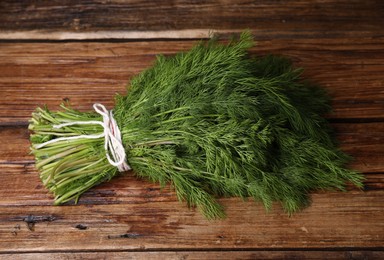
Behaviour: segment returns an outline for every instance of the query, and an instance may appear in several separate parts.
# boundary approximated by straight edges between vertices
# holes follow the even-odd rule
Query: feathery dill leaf
[[[289,60],[280,56],[250,57],[247,50],[254,45],[250,32],[244,32],[239,39],[224,45],[214,40],[199,43],[189,51],[179,53],[172,57],[158,56],[154,65],[131,80],[127,95],[117,95],[114,116],[120,128],[129,163],[137,176],[156,182],[163,186],[171,184],[180,200],[184,201],[191,207],[197,207],[208,219],[225,217],[224,208],[215,199],[222,196],[251,197],[263,203],[266,209],[270,209],[273,201],[279,201],[286,211],[290,214],[309,204],[309,192],[318,189],[344,189],[345,182],[350,182],[361,188],[363,177],[356,172],[343,167],[349,158],[337,148],[331,138],[329,125],[322,115],[330,110],[329,98],[323,89],[309,84],[301,79],[301,70],[293,68]],[[103,139],[74,140],[53,143],[37,150],[36,145],[62,136],[74,136],[84,134],[96,134],[102,132],[101,126],[73,125],[58,129],[52,126],[64,122],[100,120],[100,116],[95,113],[82,113],[64,106],[64,111],[56,112],[38,108],[31,118],[30,129],[35,133],[31,135],[32,149],[44,185],[55,194],[56,205],[79,197],[82,193],[92,187],[115,176],[118,172],[105,158]]]

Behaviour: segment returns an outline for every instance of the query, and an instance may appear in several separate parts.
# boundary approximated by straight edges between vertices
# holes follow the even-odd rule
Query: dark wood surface
[[[0,259],[73,259],[112,259],[282,259],[384,259],[384,6],[383,1],[264,1],[83,1],[0,1]],[[188,49],[199,40],[207,38],[213,32],[225,40],[233,33],[238,33],[246,28],[251,29],[258,45],[250,50],[253,55],[281,54],[291,58],[296,66],[305,68],[304,77],[327,88],[333,99],[333,112],[327,116],[335,129],[341,148],[355,158],[349,166],[363,173],[366,178],[364,191],[349,186],[347,192],[313,192],[311,206],[289,218],[277,204],[267,214],[260,204],[235,198],[219,200],[227,209],[228,216],[225,220],[207,221],[196,211],[178,202],[173,191],[136,178],[133,173],[128,173],[89,191],[81,198],[78,205],[52,206],[52,197],[41,184],[29,148],[28,120],[32,111],[38,106],[46,104],[55,110],[63,100],[69,100],[73,106],[83,111],[90,110],[93,103],[100,102],[112,109],[114,93],[124,93],[130,78],[152,64],[157,53],[170,55]]]

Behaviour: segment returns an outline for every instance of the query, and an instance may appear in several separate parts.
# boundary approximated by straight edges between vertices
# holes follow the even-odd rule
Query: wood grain
[[[277,259],[384,259],[384,253],[384,97],[384,2],[379,0],[336,0],[248,1],[243,0],[173,1],[114,0],[64,1],[17,1],[5,0],[0,3],[0,259]],[[276,202],[267,214],[259,203],[232,198],[220,199],[228,214],[225,220],[207,221],[194,209],[188,209],[184,203],[178,202],[174,192],[168,187],[161,189],[155,184],[136,178],[133,172],[129,172],[86,192],[77,205],[52,206],[52,197],[41,183],[33,158],[29,153],[29,134],[27,127],[31,112],[37,107],[46,104],[52,109],[57,109],[60,102],[69,100],[74,107],[84,111],[90,110],[93,103],[100,102],[112,109],[114,93],[125,93],[128,81],[153,63],[157,54],[172,55],[179,51],[186,51],[199,39],[208,39],[214,31],[224,42],[233,34],[238,34],[246,28],[250,28],[258,44],[249,52],[253,55],[277,54],[289,57],[295,66],[304,68],[304,77],[328,90],[333,99],[333,113],[326,115],[334,128],[341,148],[355,159],[348,166],[364,173],[365,178],[363,191],[348,185],[347,192],[325,191],[313,191],[311,206],[289,217]]]
[[[156,250],[197,249],[201,250],[216,249],[285,249],[290,248],[313,249],[345,249],[353,247],[371,249],[378,249],[382,247],[384,239],[383,230],[384,217],[382,213],[384,190],[338,192],[312,193],[312,205],[304,210],[289,217],[281,209],[279,205],[275,205],[270,213],[265,213],[261,205],[250,200],[244,202],[236,198],[219,200],[226,207],[228,216],[225,220],[215,221],[206,221],[199,212],[189,209],[177,201],[173,193],[167,189],[160,191],[147,182],[138,180],[127,174],[88,192],[80,201],[79,205],[51,206],[51,196],[47,195],[32,167],[14,166],[4,167],[0,178],[1,185],[12,185],[12,190],[1,188],[0,215],[0,252],[39,252],[59,250],[63,252],[85,250]]]
[[[101,43],[21,43],[16,45],[12,43],[0,43],[0,90],[2,94],[0,98],[0,124],[25,123],[30,117],[31,112],[38,106],[48,105],[50,109],[57,109],[59,104],[68,99],[75,108],[82,110],[90,110],[93,103],[99,102],[113,108],[113,97],[116,92],[125,94],[125,87],[128,83],[129,79],[138,74],[153,63],[157,54],[171,55],[179,51],[188,50],[196,42],[182,41],[157,41],[153,42]],[[384,102],[384,37],[376,40],[355,38],[348,41],[341,45],[339,41],[333,40],[322,42],[311,40],[281,40],[259,41],[256,47],[251,50],[252,55],[265,55],[270,53],[287,56],[293,60],[295,66],[305,68],[304,77],[328,89],[334,99],[333,104],[334,111],[329,117],[354,119],[367,118],[383,118]]]
[[[344,37],[348,35],[374,35],[382,32],[384,6],[382,1],[378,0],[354,1],[345,0],[341,1],[325,0],[310,1],[302,0],[295,0],[285,4],[279,1],[247,1],[243,0],[231,1],[221,0],[199,1],[170,1],[164,0],[151,2],[142,0],[126,1],[115,0],[109,1],[99,1],[95,0],[82,3],[73,0],[61,1],[15,1],[8,0],[0,2],[0,38],[7,39],[77,39],[128,38],[143,37],[145,34],[137,34],[137,32],[147,32],[145,38],[170,37],[177,38],[188,37],[185,30],[194,37],[208,34],[209,30],[227,31],[242,30],[246,28],[254,29],[262,37],[280,37],[301,38],[316,37],[326,35],[332,37]]]

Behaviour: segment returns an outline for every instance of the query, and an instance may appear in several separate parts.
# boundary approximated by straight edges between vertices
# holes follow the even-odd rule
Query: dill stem
[[[83,167],[79,167],[75,170],[61,174],[55,177],[55,181],[59,181],[66,178],[81,175],[86,175],[89,173],[95,172],[95,173],[99,172],[97,170],[93,169],[88,170],[88,168],[91,168],[105,160],[106,159],[100,159],[90,164],[88,163],[84,164],[84,166],[80,165]],[[86,163],[89,160],[85,160]]]
[[[36,164],[36,167],[39,168],[46,164],[51,162],[52,161],[62,158],[76,151],[78,151],[85,147],[83,146],[78,146],[76,147],[75,147],[57,154],[54,155],[43,160],[42,160]]]
[[[132,147],[143,146],[148,146],[165,145],[173,145],[178,143],[173,140],[167,139],[163,140],[154,140],[143,142],[133,144]],[[176,137],[175,140],[177,140]]]

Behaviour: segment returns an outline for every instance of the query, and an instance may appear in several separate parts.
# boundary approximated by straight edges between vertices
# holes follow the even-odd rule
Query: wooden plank
[[[59,104],[64,100],[70,100],[73,106],[81,110],[90,110],[93,103],[98,102],[113,107],[113,97],[116,92],[125,93],[125,87],[129,79],[152,64],[155,59],[155,55],[160,53],[171,55],[178,51],[188,50],[195,43],[186,41],[157,41],[153,42],[104,43],[20,43],[16,45],[11,43],[0,43],[0,90],[2,94],[0,98],[0,125],[26,123],[35,107],[46,104],[52,109],[57,109]],[[384,67],[384,37],[379,37],[376,41],[369,38],[349,39],[344,42],[337,40],[330,40],[325,43],[319,41],[294,39],[286,40],[258,41],[258,45],[250,51],[255,55],[263,55],[269,53],[282,54],[291,58],[297,66],[305,68],[305,77],[327,88],[334,99],[333,105],[334,113],[329,117],[354,119],[360,118],[382,119],[384,115],[384,76],[382,72]]]
[[[379,123],[357,123],[353,124],[349,123],[333,123],[332,125],[335,130],[337,139],[341,149],[354,158],[350,163],[350,167],[359,171],[372,173],[376,172],[380,173],[384,173],[384,161],[381,159],[384,158],[384,135],[382,134],[384,127],[384,122]],[[34,162],[33,156],[29,154],[29,132],[26,126],[19,127],[0,127],[0,142],[4,148],[0,150],[0,164],[30,164]]]
[[[365,183],[366,190],[374,190],[383,188],[382,185],[384,169],[384,163],[382,159],[384,156],[384,142],[382,132],[384,127],[384,123],[345,124],[333,124],[337,134],[337,138],[340,144],[342,150],[346,152],[354,158],[349,167],[362,172],[366,173],[367,179]],[[0,127],[0,141],[3,149],[0,150],[0,164],[2,168],[6,168],[14,173],[20,173],[20,175],[16,175],[16,180],[13,176],[3,180],[4,190],[6,190],[13,182],[29,184],[30,180],[25,181],[25,174],[31,173],[35,176],[39,175],[34,169],[34,160],[33,156],[29,154],[29,133],[26,127]],[[38,196],[45,196],[45,191],[38,181],[33,188],[23,187],[19,190],[15,188],[8,192],[18,194],[20,193],[23,198],[27,198],[31,197],[35,202],[39,199],[33,195],[43,190],[43,193]],[[132,181],[131,179],[121,178],[118,187],[130,186]],[[20,198],[13,198],[13,204],[21,203]],[[153,189],[159,189],[156,185]],[[112,194],[111,199],[116,195]]]
[[[219,0],[201,1],[161,1],[151,2],[140,0],[126,2],[117,0],[107,1],[99,1],[95,0],[82,3],[72,0],[61,2],[15,1],[8,0],[0,2],[0,39],[84,39],[123,38],[127,39],[138,38],[174,38],[207,37],[209,30],[217,30],[222,32],[241,30],[245,28],[255,29],[262,36],[272,38],[282,37],[296,38],[321,37],[325,35],[343,38],[347,35],[368,35],[373,36],[382,32],[384,6],[382,1],[378,0],[355,1],[352,3],[348,0],[339,1],[329,0],[322,0],[312,1],[298,0],[290,1],[289,5],[279,1],[259,1],[255,2],[242,0],[232,1]]]
[[[348,249],[355,248],[376,249],[382,247],[384,240],[383,230],[384,226],[383,178],[380,178],[382,188],[368,191],[332,192],[316,193],[312,194],[312,205],[304,210],[289,217],[275,204],[271,212],[265,213],[262,206],[250,200],[245,202],[235,198],[219,199],[225,207],[228,215],[225,220],[206,221],[199,212],[190,209],[177,201],[174,194],[167,189],[160,191],[153,184],[135,179],[129,174],[120,177],[89,192],[83,196],[78,205],[51,206],[52,199],[41,186],[37,174],[28,167],[16,166],[3,167],[0,177],[0,251],[10,253],[59,251],[64,252],[97,250],[101,251],[116,250],[164,250],[173,251],[177,250],[240,249],[250,250],[255,249],[275,249],[282,250],[290,248],[312,249]]]
[[[2,259],[7,260],[16,260],[53,259],[57,260],[72,259],[131,259],[133,260],[138,259],[157,260],[170,259],[168,260],[179,259],[197,260],[204,259],[218,260],[229,259],[333,259],[337,260],[344,259],[361,259],[380,260],[384,258],[384,251],[356,251],[352,250],[340,251],[333,251],[329,250],[319,251],[268,251],[265,250],[261,251],[220,251],[196,252],[192,251],[164,252],[107,252],[59,253],[35,253],[13,254],[5,254],[1,255]]]

